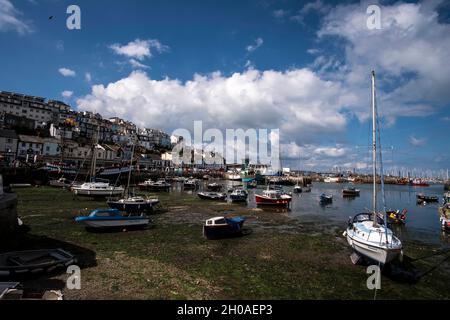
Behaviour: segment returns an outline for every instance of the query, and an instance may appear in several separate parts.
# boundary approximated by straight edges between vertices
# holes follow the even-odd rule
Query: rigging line
[[[77,172],[73,181],[72,180],[71,188],[75,182],[82,167],[83,167],[86,160],[91,151],[90,149],[86,154],[81,165],[77,171]]]

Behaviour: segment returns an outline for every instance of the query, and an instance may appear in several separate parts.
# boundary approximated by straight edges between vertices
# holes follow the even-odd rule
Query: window
[[[50,151],[50,147],[48,146],[46,146],[46,151],[49,152]]]
[[[22,142],[22,147],[26,147],[26,143]]]

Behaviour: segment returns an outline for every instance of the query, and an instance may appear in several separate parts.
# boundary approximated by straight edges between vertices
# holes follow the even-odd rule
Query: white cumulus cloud
[[[141,61],[145,59],[145,58],[149,58],[153,56],[152,49],[155,49],[159,54],[166,51],[170,48],[167,46],[162,44],[159,40],[155,39],[151,39],[145,40],[135,39],[137,40],[132,41],[125,45],[117,44],[117,43],[110,46],[110,47],[116,54],[126,56],[126,57],[136,59]]]
[[[67,98],[68,98],[72,97],[74,92],[72,91],[66,90],[61,93],[62,97]]]
[[[247,46],[246,49],[249,52],[253,52],[263,45],[264,42],[262,38],[260,37],[258,37],[254,42],[253,44]]]
[[[76,72],[70,69],[63,67],[58,69],[58,72],[65,77],[74,77],[76,76]]]

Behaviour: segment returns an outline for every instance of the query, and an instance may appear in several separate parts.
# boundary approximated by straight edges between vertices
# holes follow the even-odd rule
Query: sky
[[[203,128],[234,129],[262,128],[279,130],[283,166],[308,170],[332,171],[337,168],[364,171],[370,169],[370,72],[375,69],[377,76],[377,97],[384,165],[387,171],[409,171],[415,174],[444,174],[450,166],[448,143],[450,123],[450,4],[445,1],[394,2],[254,0],[243,1],[107,0],[86,1],[42,0],[0,0],[0,90],[17,92],[65,101],[76,110],[98,112],[105,117],[118,116],[134,122],[141,127],[160,128],[170,133],[177,128],[191,129],[195,120],[203,120]],[[66,25],[67,6],[77,4],[81,11],[81,30],[69,30]],[[366,11],[369,5],[376,3],[380,9],[380,28],[369,28],[367,22],[374,14]]]

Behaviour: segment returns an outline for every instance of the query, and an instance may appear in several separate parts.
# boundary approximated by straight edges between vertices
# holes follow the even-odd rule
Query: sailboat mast
[[[133,165],[132,164],[134,156],[135,146],[135,141],[132,141],[132,149],[130,163],[130,168],[128,176],[127,186],[128,192],[128,196],[130,194],[129,189],[131,177],[132,169]]]
[[[377,150],[376,135],[376,104],[375,93],[376,95],[375,88],[375,73],[376,72],[372,71],[372,136],[373,134],[372,140],[373,174],[373,213],[374,211],[373,220],[374,226],[378,225],[377,224],[377,211],[376,204],[377,199],[376,190],[376,171],[377,173],[376,164],[376,154]]]
[[[97,151],[96,151],[99,140],[99,136],[100,126],[98,126],[96,138],[94,141],[93,152],[93,157],[92,170],[91,177],[95,177],[96,169]]]

